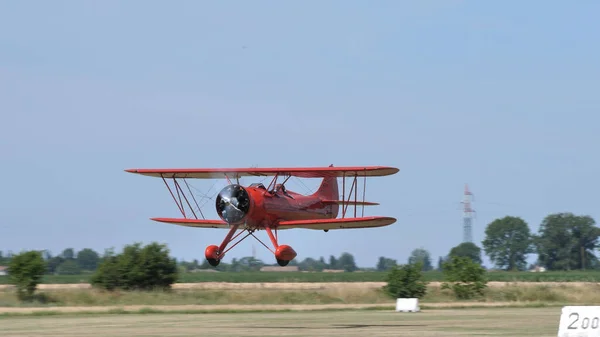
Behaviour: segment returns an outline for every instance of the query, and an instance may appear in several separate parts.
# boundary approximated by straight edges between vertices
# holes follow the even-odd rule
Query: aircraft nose
[[[234,184],[224,187],[219,193],[216,200],[216,209],[220,218],[230,224],[241,222],[246,216],[250,207],[250,198],[248,193],[241,185]]]

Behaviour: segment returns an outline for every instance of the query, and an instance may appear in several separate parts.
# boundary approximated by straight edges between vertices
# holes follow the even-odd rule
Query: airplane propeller
[[[216,199],[216,209],[219,217],[230,224],[240,222],[245,217],[249,210],[250,204],[250,198],[246,190],[241,185],[233,184],[227,186],[220,191]]]

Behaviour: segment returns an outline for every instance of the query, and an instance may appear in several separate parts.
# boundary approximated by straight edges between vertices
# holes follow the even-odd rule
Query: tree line
[[[74,248],[67,248],[57,255],[53,255],[50,251],[46,250],[40,252],[45,265],[44,275],[76,275],[87,274],[95,272],[102,263],[114,255],[114,249],[106,249],[102,255],[90,248],[85,248],[77,252]],[[219,271],[234,272],[253,271],[257,271],[266,266],[278,266],[276,263],[268,264],[259,259],[252,257],[244,257],[240,258],[233,258],[230,263],[222,262],[219,266],[215,267],[210,266],[205,258],[202,263],[197,259],[190,261],[180,260],[174,259],[179,269],[185,272],[190,272],[199,269],[215,269]],[[354,256],[350,253],[344,252],[340,256],[336,257],[332,255],[326,261],[324,257],[317,259],[308,257],[301,261],[294,260],[290,262],[289,266],[297,266],[300,271],[322,271],[326,269],[330,269],[343,270],[347,272],[352,272],[361,269],[356,264]],[[10,251],[6,255],[0,250],[0,265],[9,265],[13,255]]]
[[[424,247],[413,249],[406,263],[413,264],[419,263],[423,271],[443,270],[443,263],[453,256],[466,257],[482,266],[482,253],[486,254],[493,263],[493,268],[512,271],[525,270],[533,266],[527,266],[527,257],[531,254],[538,254],[536,264],[550,270],[567,270],[600,269],[600,264],[596,252],[599,246],[600,228],[596,227],[595,221],[591,216],[568,213],[553,213],[544,218],[536,234],[532,233],[528,224],[521,218],[514,215],[496,219],[486,226],[485,237],[480,246],[467,242],[452,247],[446,256],[440,256],[435,267],[429,252]],[[114,254],[112,249],[105,250],[103,256],[89,247],[77,252],[72,248],[68,248],[54,256],[48,251],[43,251],[43,258],[46,262],[46,274],[61,275],[72,275],[94,272],[103,261]],[[326,269],[335,269],[350,272],[361,270],[374,270],[370,268],[358,268],[352,254],[346,252],[337,257],[331,256],[326,260],[323,256],[317,259],[308,257],[301,261],[294,260],[288,265],[297,267],[302,271],[322,271]],[[230,263],[221,263],[216,269],[220,271],[238,272],[243,271],[256,271],[265,266],[278,266],[274,263],[268,264],[253,257],[234,258]],[[197,269],[214,269],[203,258],[201,263],[199,260],[177,262],[179,268],[185,271],[191,271]],[[387,271],[400,264],[396,259],[380,256],[374,269],[378,271]],[[12,254],[4,255],[0,250],[0,265],[8,265]]]
[[[92,272],[96,270],[98,266],[105,258],[111,254],[112,250],[106,250],[103,256],[102,256],[97,252],[89,248],[82,249],[81,251],[77,252],[72,248],[67,248],[62,251],[62,253],[55,256],[48,250],[41,251],[40,253],[45,263],[45,268],[44,273],[50,275],[77,275]],[[0,265],[9,265],[13,257],[12,251],[5,254],[0,250]]]
[[[170,291],[174,283],[178,281],[181,271],[175,259],[170,256],[169,251],[166,245],[154,242],[143,247],[140,243],[125,246],[122,252],[118,254],[108,250],[90,279],[92,287],[109,291]],[[36,294],[37,288],[48,268],[48,262],[51,258],[45,260],[41,251],[32,250],[22,252],[10,258],[8,269],[10,283],[15,284],[17,297],[23,302],[46,302],[47,298],[44,294]],[[483,295],[487,281],[483,267],[466,257],[454,257],[444,263],[443,269],[444,277],[443,289],[451,289],[458,298],[465,299]],[[386,279],[387,285],[382,288],[390,297],[423,297],[427,291],[427,284],[421,273],[423,269],[422,262],[413,262],[403,265],[391,267]]]
[[[540,225],[537,233],[532,233],[527,222],[520,217],[514,216],[507,216],[496,219],[487,225],[485,231],[485,237],[480,246],[470,242],[464,242],[452,247],[447,255],[439,257],[436,269],[442,271],[444,263],[452,257],[465,257],[482,266],[482,253],[486,254],[493,264],[492,268],[510,271],[521,271],[533,268],[534,265],[527,265],[527,257],[531,254],[537,254],[536,265],[554,271],[582,270],[589,269],[600,270],[600,264],[596,251],[599,247],[600,228],[596,227],[595,219],[588,215],[578,215],[568,212],[550,214],[545,217]],[[433,270],[432,260],[428,251],[423,248],[419,248],[412,251],[408,260],[408,264],[420,263],[423,271]],[[381,271],[388,270],[398,265],[398,261],[380,256],[376,269]]]
[[[568,212],[548,214],[541,223],[537,234],[531,233],[528,225],[521,217],[509,216],[496,220],[487,225],[485,233],[486,237],[482,244],[485,251],[497,268],[507,270],[522,270],[526,268],[526,256],[533,253],[538,255],[537,264],[549,270],[572,270],[599,269],[600,265],[596,253],[600,231],[592,217],[588,215],[578,215]]]

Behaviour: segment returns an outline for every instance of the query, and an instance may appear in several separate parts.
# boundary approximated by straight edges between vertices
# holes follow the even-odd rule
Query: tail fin
[[[331,200],[339,200],[338,182],[336,177],[327,177],[323,179],[321,184],[317,190],[313,195],[321,197],[322,199]]]
[[[339,198],[338,182],[336,177],[325,177],[317,190],[313,195],[321,198],[325,200],[338,200]],[[332,218],[336,218],[339,210],[339,206],[337,205],[330,205]],[[331,168],[333,165],[330,165]]]

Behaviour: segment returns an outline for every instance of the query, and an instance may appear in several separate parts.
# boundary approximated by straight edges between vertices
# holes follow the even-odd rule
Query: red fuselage
[[[242,188],[247,193],[238,192],[239,199],[244,199],[246,207],[235,208],[232,212],[243,212],[243,216],[239,213],[237,217],[228,218],[219,212],[219,199],[217,199],[217,212],[223,220],[232,224],[244,224],[249,227],[259,228],[264,227],[275,227],[278,221],[299,220],[324,219],[336,218],[338,216],[339,206],[331,202],[324,202],[338,199],[338,187],[336,178],[325,178],[317,191],[310,195],[303,195],[286,189],[281,185],[276,185],[273,190],[268,190],[261,184],[252,184],[246,187],[237,186],[238,190]],[[229,188],[227,186],[223,191]]]

